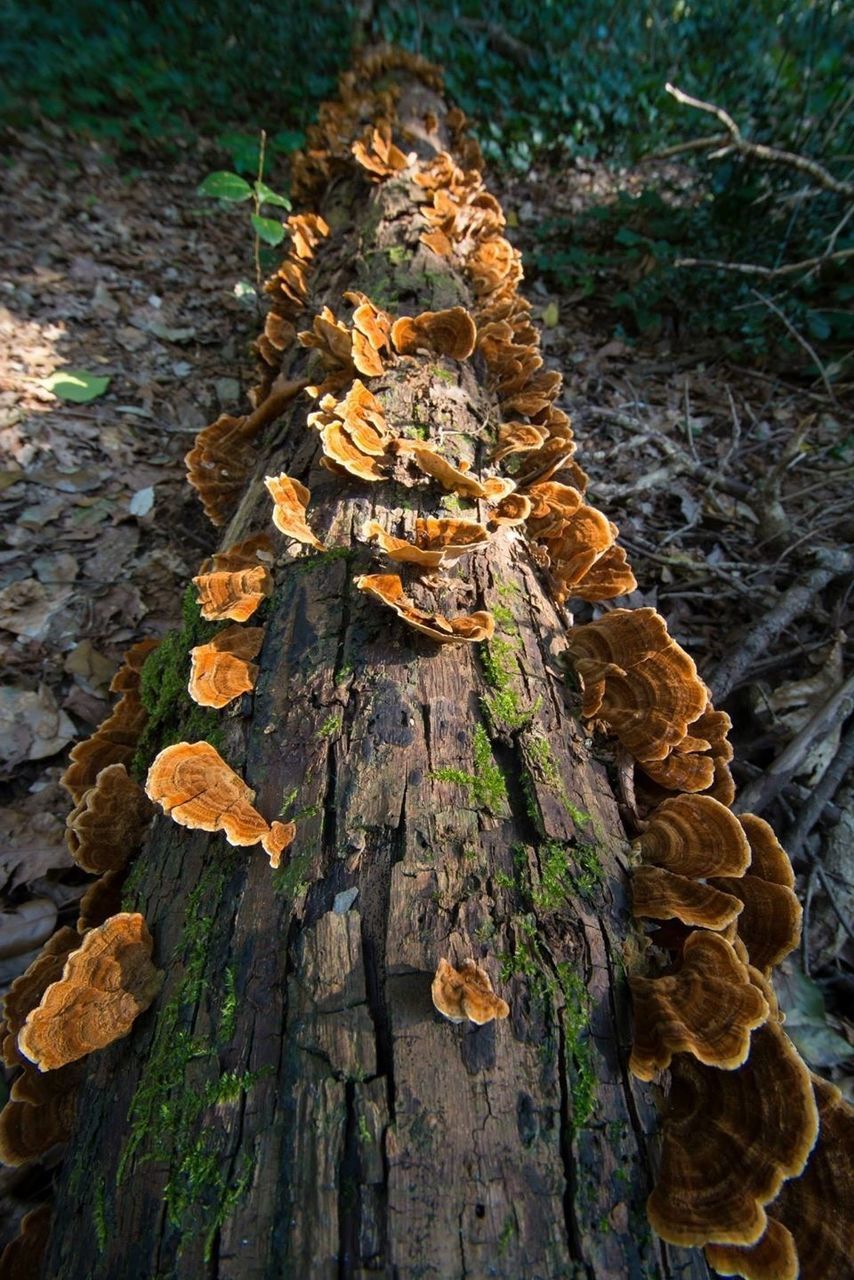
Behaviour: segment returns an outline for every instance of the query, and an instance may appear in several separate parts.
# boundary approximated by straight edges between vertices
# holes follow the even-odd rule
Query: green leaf
[[[262,203],[266,203],[289,210],[293,207],[288,198],[275,192],[262,181],[259,180],[254,183],[254,189]]]
[[[260,151],[260,142],[258,137],[231,131],[223,134],[218,140],[219,144],[230,152],[233,165],[236,171],[254,175],[258,170]]]
[[[84,371],[64,369],[56,372],[43,381],[42,385],[60,399],[76,403],[87,403],[104,394],[112,380],[107,376],[98,376]]]
[[[306,136],[304,132],[300,130],[283,130],[274,135],[272,140],[272,144],[276,149],[288,154],[293,152],[304,146],[306,140]]]
[[[240,202],[252,197],[252,188],[246,181],[237,174],[227,171],[216,171],[207,176],[198,188],[198,194],[234,202]]]
[[[262,217],[253,213],[251,217],[252,226],[262,241],[270,245],[276,246],[281,243],[285,236],[285,229],[280,221]]]

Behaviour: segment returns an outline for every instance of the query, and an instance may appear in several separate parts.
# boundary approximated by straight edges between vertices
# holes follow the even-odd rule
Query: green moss
[[[260,1074],[219,1073],[202,1088],[186,1077],[193,1063],[216,1058],[215,1045],[187,1030],[186,1024],[207,982],[206,971],[213,933],[213,919],[201,912],[203,898],[216,902],[225,889],[226,869],[220,866],[206,873],[188,898],[181,940],[171,962],[183,968],[183,976],[175,992],[158,1013],[151,1049],[128,1112],[128,1134],[118,1167],[117,1182],[122,1182],[131,1160],[164,1162],[170,1168],[164,1198],[168,1219],[181,1233],[182,1242],[202,1235],[207,1259],[217,1229],[249,1184],[246,1177],[230,1184],[222,1173],[216,1128],[205,1124],[205,1112],[217,1105],[235,1102],[252,1087]],[[220,1038],[230,1039],[233,1034],[236,1002],[233,976],[228,976],[219,1029]]]
[[[519,585],[511,581],[496,586],[497,593],[501,598],[506,600],[518,597],[521,593]]]
[[[321,726],[318,731],[321,736],[331,737],[337,733],[341,727],[341,717],[337,714],[330,714]]]
[[[434,365],[431,370],[433,375],[446,383],[454,383],[456,379],[453,373],[438,366]]]
[[[515,617],[510,609],[504,605],[493,605],[491,611],[496,622],[511,634],[518,634],[518,628]]]
[[[225,991],[220,1010],[219,1029],[219,1039],[222,1046],[230,1043],[233,1037],[235,1027],[237,1004],[235,975],[233,967],[229,966],[225,969],[224,979]]]
[[[351,555],[351,549],[347,547],[334,547],[323,552],[300,557],[289,562],[287,568],[292,575],[298,577],[304,576],[339,560],[346,559]]]
[[[431,775],[434,779],[453,783],[466,789],[476,806],[497,814],[506,804],[507,796],[505,780],[500,768],[495,760],[489,738],[482,725],[476,725],[473,738],[473,772],[469,773],[460,769],[448,767],[433,771]]]
[[[103,1177],[96,1180],[93,1204],[93,1222],[97,1247],[100,1254],[105,1252],[108,1239],[108,1234],[106,1216],[106,1190],[105,1181]]]
[[[601,863],[596,846],[586,842],[577,842],[573,852],[575,861],[579,869],[572,877],[574,886],[578,892],[587,897],[591,897],[605,882],[606,875]]]
[[[556,965],[557,979],[563,998],[563,1021],[568,1067],[570,1071],[570,1089],[573,1105],[573,1122],[576,1128],[583,1126],[592,1114],[595,1096],[595,1078],[592,1065],[589,1038],[590,1011],[591,1005],[589,993],[575,969],[567,961]]]
[[[540,944],[536,917],[529,913],[513,916],[515,943],[514,950],[499,957],[501,980],[506,981],[516,973],[525,977],[532,997],[556,1016],[559,1007],[565,1047],[573,1123],[576,1129],[585,1126],[593,1112],[596,1086],[589,1041],[590,997],[582,980],[571,964],[560,961],[552,968]]]
[[[541,779],[557,796],[562,806],[576,826],[582,827],[591,821],[590,815],[577,808],[569,798],[549,741],[539,733],[532,733],[526,736],[524,746],[526,757]]]
[[[499,636],[494,636],[491,640],[478,645],[478,651],[486,682],[494,689],[500,691],[508,690],[514,677],[518,674],[518,664],[516,659],[517,647],[516,643],[508,641]]]
[[[141,672],[140,697],[147,714],[146,724],[140,736],[131,766],[131,773],[139,782],[143,779],[155,755],[165,747],[182,740],[195,741],[204,740],[219,748],[222,742],[222,726],[216,710],[200,707],[192,701],[187,690],[191,663],[190,652],[193,647],[208,642],[219,628],[219,624],[207,622],[202,618],[196,598],[195,588],[191,584],[185,592],[182,601],[182,624],[179,629],[168,632],[156,649],[148,655]]]
[[[360,1140],[364,1146],[368,1146],[372,1144],[373,1140],[371,1132],[364,1114],[360,1114],[358,1124],[358,1132]]]
[[[293,901],[307,889],[310,883],[308,876],[311,865],[311,855],[307,853],[293,855],[287,864],[273,871],[272,880],[274,891],[289,901]]]
[[[568,862],[567,849],[562,843],[554,840],[547,840],[540,847],[538,851],[540,871],[540,882],[533,892],[533,900],[536,907],[549,911],[557,909],[565,904],[572,888],[572,879]]]
[[[499,1256],[503,1255],[507,1249],[516,1231],[515,1215],[509,1214],[505,1218],[498,1240],[498,1250]]]

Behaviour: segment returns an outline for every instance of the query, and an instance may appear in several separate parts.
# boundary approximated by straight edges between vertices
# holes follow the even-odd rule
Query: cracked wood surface
[[[492,692],[478,648],[434,645],[353,587],[353,576],[382,566],[356,535],[373,518],[398,534],[440,509],[441,492],[433,483],[348,484],[317,467],[317,437],[306,429],[302,402],[274,430],[224,544],[270,525],[270,506],[262,476],[285,471],[309,484],[311,526],[336,555],[280,551],[256,690],[223,714],[223,756],[257,790],[256,807],[271,821],[288,799],[299,830],[286,867],[272,874],[266,857],[157,818],[146,846],[133,904],[146,914],[167,979],[160,998],[128,1038],[92,1060],[64,1167],[45,1275],[60,1280],[197,1280],[272,1280],[277,1277],[592,1278],[706,1276],[701,1257],[654,1241],[645,1218],[657,1120],[652,1091],[628,1076],[629,1013],[622,952],[630,926],[624,876],[626,845],[610,785],[579,725],[557,663],[566,626],[516,534],[505,530],[454,568],[437,602],[449,614],[499,606],[510,685],[528,722],[505,730],[485,718],[480,699]],[[342,289],[359,288],[394,313],[471,303],[463,280],[419,245],[411,189],[399,180],[368,190],[349,178],[335,183],[322,210],[334,232],[318,257],[311,306],[339,309]],[[371,382],[394,432],[422,424],[450,455],[483,465],[498,417],[477,363],[414,358]],[[433,1010],[429,988],[439,957],[478,959],[512,1008],[507,1021],[480,1026],[450,1024]],[[435,776],[449,769],[473,774],[473,733],[484,724],[507,791],[482,804],[471,788]],[[546,892],[549,855],[564,852],[567,872],[559,902]],[[290,373],[303,372],[306,353],[295,353]],[[591,858],[602,874],[583,880]]]

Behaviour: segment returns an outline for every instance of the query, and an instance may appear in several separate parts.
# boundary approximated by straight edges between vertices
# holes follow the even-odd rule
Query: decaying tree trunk
[[[224,544],[272,527],[263,476],[284,471],[310,485],[312,526],[331,551],[281,550],[255,693],[220,714],[221,753],[253,786],[264,817],[295,816],[299,830],[286,866],[273,873],[264,855],[158,818],[133,876],[127,904],[145,913],[167,981],[160,997],[127,1039],[92,1059],[60,1180],[45,1275],[66,1280],[315,1277],[619,1277],[707,1275],[702,1258],[653,1239],[644,1215],[656,1118],[651,1092],[629,1076],[624,948],[631,929],[624,885],[626,842],[604,767],[593,758],[560,668],[566,625],[520,540],[508,529],[459,564],[437,598],[447,614],[491,608],[499,625],[489,645],[434,645],[353,586],[356,574],[377,571],[374,551],[358,536],[372,517],[397,533],[441,509],[438,486],[347,483],[320,468],[303,396],[273,430]],[[352,174],[333,182],[320,209],[333,231],[316,259],[310,308],[339,307],[343,289],[359,289],[396,315],[472,303],[464,279],[419,245],[420,224],[407,182],[392,180],[372,188]],[[478,468],[487,458],[498,415],[477,361],[404,359],[371,384],[396,432],[430,438]],[[511,1007],[510,1019],[481,1026],[448,1023],[431,1006],[430,979],[440,957],[478,959]],[[421,85],[407,84],[398,112],[419,119],[443,105]],[[285,365],[288,376],[303,376],[307,354],[298,348]]]

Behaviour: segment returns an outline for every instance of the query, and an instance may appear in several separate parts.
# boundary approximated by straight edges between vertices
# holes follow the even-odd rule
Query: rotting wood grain
[[[701,1257],[653,1241],[645,1216],[655,1115],[650,1091],[627,1075],[629,1032],[622,946],[629,931],[623,833],[605,769],[593,759],[557,663],[566,627],[514,533],[506,531],[452,570],[440,603],[449,613],[497,608],[499,653],[520,719],[503,726],[487,715],[490,649],[433,645],[353,587],[353,577],[377,564],[373,551],[354,537],[373,518],[398,532],[442,508],[437,487],[345,484],[320,469],[304,406],[293,408],[273,435],[224,543],[270,525],[263,475],[285,471],[310,485],[312,527],[334,553],[280,551],[256,690],[223,715],[223,756],[257,788],[257,808],[271,820],[287,801],[299,828],[287,868],[271,873],[266,857],[156,819],[134,895],[156,938],[155,960],[169,971],[161,998],[128,1038],[93,1060],[58,1191],[57,1218],[45,1274],[60,1280],[228,1280],[497,1277],[541,1279],[707,1276]],[[399,180],[369,190],[350,179],[335,183],[322,210],[334,232],[318,257],[313,299],[337,309],[343,288],[360,288],[392,311],[435,309],[470,301],[463,281],[420,246],[410,190]],[[476,363],[412,360],[372,383],[397,431],[418,425],[475,468],[485,460],[498,417]],[[512,1010],[507,1022],[453,1026],[433,1010],[429,986],[439,958],[483,963]],[[485,729],[506,790],[487,799],[446,773],[472,774],[475,726]],[[418,111],[441,105],[420,87],[412,95]]]

